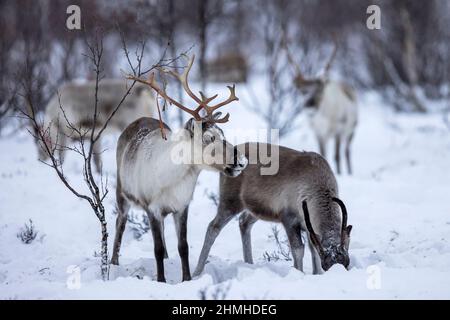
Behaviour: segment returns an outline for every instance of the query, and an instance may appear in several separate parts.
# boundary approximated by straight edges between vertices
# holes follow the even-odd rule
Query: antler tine
[[[285,28],[283,30],[281,40],[281,46],[285,49],[288,62],[294,68],[295,72],[296,81],[301,82],[303,83],[309,81],[304,77],[299,64],[294,59],[288,44],[288,41]]]
[[[202,98],[202,103],[205,105],[209,104],[209,103],[218,97],[218,94],[215,95],[209,98],[201,91],[200,90],[201,100]]]
[[[225,123],[229,121],[230,114],[228,112],[223,118],[214,120],[215,123]]]
[[[318,240],[317,235],[314,230],[311,223],[310,219],[309,212],[306,200],[302,201],[302,206],[304,214],[305,223],[308,231],[310,235],[311,240],[318,250],[320,254],[323,254],[324,250],[322,245],[320,241]]]
[[[295,69],[296,77],[300,79],[305,80],[301,71],[301,70],[300,66],[296,63],[293,57],[289,48],[286,40],[285,37],[283,37],[282,42],[283,46],[285,49],[288,61],[291,66]]]
[[[183,88],[190,97],[199,104],[203,103],[202,99],[195,95],[190,88],[188,83],[188,79],[189,73],[191,69],[195,59],[195,55],[194,54],[189,58],[187,67],[184,70],[182,74],[180,74],[172,70],[168,70],[164,69],[162,71],[166,73],[168,73],[178,79],[181,83],[183,87]],[[188,56],[184,55],[182,55],[186,57]]]
[[[167,95],[164,90],[159,87],[155,80],[155,76],[154,73],[151,73],[148,81],[139,78],[131,75],[127,76],[127,79],[136,81],[147,85],[154,89],[159,95],[172,104],[176,106],[186,112],[190,114],[197,120],[201,120],[201,118],[198,110],[192,110],[184,106],[180,103]]]
[[[218,104],[213,106],[209,106],[205,105],[205,109],[208,115],[212,115],[214,111],[234,101],[239,101],[239,98],[236,96],[235,91],[235,85],[231,86],[227,86],[230,92],[230,94],[229,98],[222,102]],[[217,122],[219,121],[214,121]]]
[[[338,46],[337,42],[336,35],[333,35],[333,50],[331,55],[326,65],[325,66],[324,71],[324,75],[327,75],[336,56]]]
[[[156,91],[163,98],[184,111],[190,114],[198,121],[205,119],[218,123],[224,123],[228,121],[230,115],[228,114],[224,117],[220,119],[214,119],[213,112],[221,107],[226,105],[234,101],[238,101],[239,99],[235,93],[235,85],[231,86],[227,86],[230,92],[230,96],[224,101],[213,106],[208,106],[209,103],[218,97],[217,94],[211,97],[207,97],[203,92],[200,92],[201,99],[193,93],[189,86],[188,79],[189,73],[195,59],[195,55],[192,55],[187,65],[182,74],[180,74],[172,70],[164,69],[159,69],[160,71],[173,76],[180,81],[187,94],[198,104],[197,108],[193,110],[186,107],[177,101],[167,95],[165,91],[159,87],[155,80],[155,76],[152,72],[148,81],[139,78],[131,75],[126,78],[148,85]],[[200,113],[203,108],[206,112],[207,116],[203,118]]]
[[[342,200],[338,199],[340,198],[333,197],[332,200],[337,203],[340,207],[342,212],[342,232],[343,234],[347,226],[347,222],[348,216],[346,207]]]

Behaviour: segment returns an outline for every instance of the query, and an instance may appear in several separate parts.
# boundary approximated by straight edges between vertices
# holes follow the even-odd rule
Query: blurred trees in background
[[[108,77],[119,77],[122,64],[120,32],[132,48],[142,41],[147,41],[146,58],[158,57],[166,49],[168,58],[193,46],[192,51],[197,54],[198,79],[203,88],[212,79],[224,79],[207,73],[223,72],[223,67],[212,67],[210,61],[225,61],[245,70],[244,81],[251,75],[266,75],[276,81],[276,74],[289,75],[287,66],[274,70],[274,62],[283,64],[281,55],[276,51],[284,29],[293,52],[306,75],[317,75],[328,55],[334,35],[338,39],[339,49],[332,73],[359,88],[379,90],[393,107],[402,111],[426,111],[432,109],[430,101],[448,97],[450,46],[450,5],[449,1],[389,0],[284,0],[280,1],[260,0],[241,1],[237,0],[130,0],[126,1],[96,0],[0,0],[0,115],[12,97],[20,81],[29,81],[36,89],[35,104],[43,109],[58,86],[64,82],[76,78],[91,79],[93,75],[83,54],[86,50],[85,39],[101,30],[105,40],[104,74]],[[66,28],[67,8],[71,4],[80,5],[82,12],[82,31],[71,31]],[[381,7],[381,30],[370,30],[366,27],[367,7],[375,3]],[[238,56],[235,60],[227,58],[231,54]]]

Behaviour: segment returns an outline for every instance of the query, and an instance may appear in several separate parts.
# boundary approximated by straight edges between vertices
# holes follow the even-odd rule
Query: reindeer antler
[[[333,36],[333,50],[327,63],[325,66],[324,71],[324,76],[328,75],[328,73],[336,57],[338,45],[337,41],[337,37],[334,33]]]
[[[193,55],[189,58],[187,67],[184,70],[182,74],[180,74],[170,69],[160,69],[162,72],[167,73],[173,76],[178,79],[181,83],[183,87],[183,88],[190,97],[199,104],[202,104],[203,100],[196,96],[189,87],[188,80],[189,73],[192,67],[193,63],[195,59],[195,55]],[[184,57],[188,57],[187,56],[183,54]]]
[[[204,108],[207,113],[208,116],[212,117],[214,111],[234,101],[239,101],[239,98],[236,96],[235,91],[235,85],[226,87],[229,89],[230,93],[229,97],[224,101],[213,106],[208,106],[207,103],[204,103]],[[215,122],[222,123],[227,122],[229,118],[229,113],[227,113],[225,117],[221,119],[217,120],[215,120]],[[214,96],[209,99],[211,100],[207,99],[208,103],[217,97],[217,95]],[[203,93],[202,96],[204,96]]]
[[[344,237],[347,227],[347,222],[348,216],[346,207],[342,200],[338,199],[340,198],[333,197],[332,200],[333,201],[337,203],[340,207],[342,212],[342,217],[341,236],[341,242],[343,242],[345,238],[345,235]]]
[[[289,47],[288,41],[285,30],[282,34],[281,45],[285,49],[287,58],[290,65],[294,68],[295,72],[295,82],[300,86],[317,80],[317,78],[308,79],[304,77],[299,64],[294,59]],[[332,53],[328,61],[325,66],[323,76],[327,76],[330,69],[335,59],[337,52],[338,45],[337,38],[336,34],[333,34],[333,41],[334,45]]]
[[[155,80],[155,76],[154,73],[151,73],[149,79],[150,80],[144,80],[134,76],[127,76],[127,79],[136,81],[147,85],[154,89],[161,97],[186,112],[192,115],[196,120],[200,120],[202,119],[200,115],[199,116],[199,111],[190,109],[186,107],[177,101],[167,95],[165,91],[159,87]]]
[[[288,62],[294,68],[295,72],[295,82],[298,87],[302,86],[304,84],[314,81],[314,79],[309,79],[305,78],[301,70],[300,66],[295,60],[292,54],[288,44],[288,40],[287,38],[286,31],[283,31],[282,36],[281,42],[281,46],[285,49]]]
[[[306,200],[302,201],[302,206],[304,214],[305,223],[311,239],[313,243],[321,256],[322,255],[324,254],[324,249],[321,243],[317,237],[317,235],[314,230],[311,223],[309,212]]]
[[[149,85],[152,88],[164,99],[168,101],[182,110],[190,114],[198,121],[206,120],[210,122],[221,123],[228,122],[230,114],[226,114],[222,119],[215,119],[213,115],[214,111],[234,101],[239,101],[235,93],[235,86],[228,86],[231,95],[224,101],[212,106],[208,105],[219,96],[217,94],[211,97],[207,97],[203,92],[200,92],[200,97],[194,94],[189,85],[188,80],[189,73],[195,60],[195,55],[192,55],[188,60],[187,66],[181,74],[174,71],[166,69],[160,69],[160,71],[171,75],[181,82],[183,88],[190,97],[198,104],[198,108],[192,109],[188,108],[172,98],[168,96],[166,92],[156,83],[154,73],[151,74],[149,80],[144,80],[134,76],[129,76],[126,78],[133,80]],[[202,117],[200,114],[201,110],[206,110],[206,116]],[[185,54],[184,57],[188,57]]]
[[[292,55],[289,47],[287,38],[286,31],[283,31],[282,36],[281,42],[281,46],[285,49],[287,58],[289,63],[295,70],[296,77],[300,79],[301,80],[305,80],[305,78],[304,78],[300,67],[296,62]]]

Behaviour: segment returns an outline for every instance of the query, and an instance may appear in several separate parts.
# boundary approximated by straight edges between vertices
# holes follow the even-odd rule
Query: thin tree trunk
[[[201,88],[203,92],[206,92],[206,80],[207,74],[206,67],[206,63],[205,58],[206,60],[207,40],[207,29],[208,25],[207,16],[207,12],[208,0],[199,0],[199,32],[200,48],[199,63],[201,82]]]
[[[105,214],[103,206],[102,205],[101,210],[102,211],[100,220],[101,226],[102,239],[101,244],[101,272],[103,280],[109,280],[109,273],[108,252],[108,241],[107,223],[105,218]]]
[[[408,11],[405,7],[402,7],[400,14],[400,16],[404,33],[403,50],[403,64],[405,72],[407,79],[407,83],[409,87],[409,92],[406,98],[409,100],[415,111],[422,112],[426,112],[426,109],[423,105],[417,93],[418,82],[417,63],[416,44],[413,25],[412,24],[411,17]]]
[[[169,29],[170,28],[169,32],[170,36],[170,46],[169,50],[170,50],[171,59],[174,59],[177,55],[177,49],[175,36],[176,22],[175,11],[175,7],[174,0],[169,0],[168,3]],[[181,82],[177,81],[176,83],[177,89],[178,101],[183,105],[183,91],[182,87]],[[181,109],[177,109],[177,119],[181,127],[184,123],[184,113]],[[177,60],[174,63],[174,69],[178,69],[179,66]]]

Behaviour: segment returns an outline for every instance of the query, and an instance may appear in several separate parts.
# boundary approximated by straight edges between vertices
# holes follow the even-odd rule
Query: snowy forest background
[[[64,298],[213,299],[344,298],[450,298],[450,205],[446,199],[449,193],[450,134],[450,1],[401,0],[397,1],[309,0],[229,0],[157,0],[97,1],[0,0],[0,299]],[[204,274],[190,282],[180,283],[180,266],[173,223],[168,218],[166,228],[169,256],[166,265],[168,284],[156,283],[152,240],[147,223],[139,209],[132,212],[122,246],[122,265],[111,270],[110,281],[102,282],[99,272],[99,223],[86,204],[71,195],[60,182],[52,170],[37,161],[37,150],[28,131],[28,123],[19,117],[18,110],[24,103],[21,93],[25,81],[31,90],[34,104],[41,113],[59,86],[68,81],[94,79],[91,61],[84,56],[89,49],[85,40],[95,38],[100,32],[104,43],[103,73],[105,77],[123,77],[128,65],[123,53],[123,38],[131,52],[145,42],[144,65],[150,65],[162,57],[174,58],[186,50],[197,55],[192,75],[196,86],[210,94],[224,93],[225,84],[236,82],[240,104],[230,107],[231,119],[224,127],[228,139],[240,144],[242,138],[232,133],[240,129],[281,128],[281,144],[295,149],[318,151],[303,108],[301,94],[292,88],[293,70],[279,49],[281,34],[287,34],[292,52],[307,76],[320,74],[336,40],[339,46],[330,77],[350,83],[357,91],[360,117],[353,147],[354,175],[338,176],[340,192],[349,209],[349,221],[354,227],[350,248],[351,271],[335,268],[320,276],[312,276],[307,252],[304,274],[292,268],[284,233],[281,227],[260,221],[253,230],[254,265],[243,264],[237,220],[230,223],[217,240]],[[195,267],[208,223],[215,216],[218,187],[218,174],[202,172],[196,189],[188,225],[191,265]],[[118,135],[107,135],[103,161],[111,190],[115,188],[115,145]],[[82,31],[68,30],[66,8],[74,3],[81,7]],[[381,7],[381,30],[369,30],[366,25],[368,5]],[[66,174],[75,184],[82,183],[78,158],[68,156]],[[114,233],[114,191],[105,202],[110,241]],[[165,121],[175,128],[188,118],[173,109],[164,114]],[[80,270],[81,287],[70,288],[74,270]],[[174,95],[182,95],[173,82]]]

